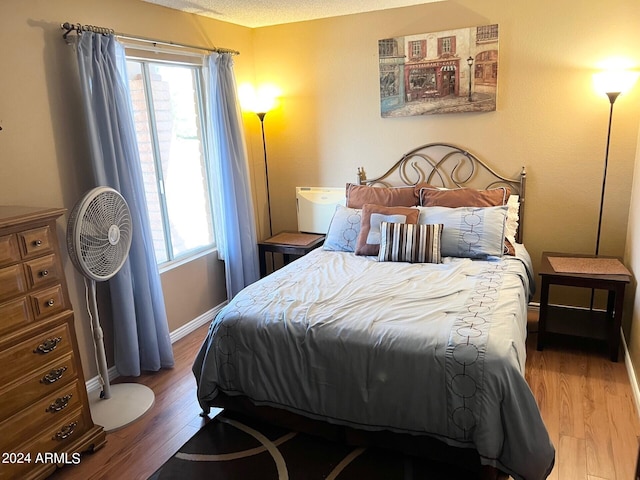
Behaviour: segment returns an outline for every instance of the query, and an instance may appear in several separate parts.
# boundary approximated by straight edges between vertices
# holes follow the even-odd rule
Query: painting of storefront
[[[498,24],[379,40],[380,90],[381,113],[383,117],[389,117],[444,113],[492,111],[496,108],[498,63]]]

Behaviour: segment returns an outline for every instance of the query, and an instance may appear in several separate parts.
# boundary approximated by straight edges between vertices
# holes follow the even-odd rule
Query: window
[[[492,25],[488,25],[482,26],[477,27],[476,34],[476,38],[477,42],[498,41],[498,27],[497,23]]]
[[[435,69],[431,68],[424,67],[420,68],[411,68],[409,72],[409,90],[422,90],[435,89],[436,85],[436,76]]]
[[[426,40],[420,40],[418,41],[409,41],[409,48],[412,59],[422,59],[426,57]]]
[[[476,56],[475,67],[475,79],[477,85],[484,85],[497,86],[498,58],[498,50],[489,50],[480,53]]]
[[[132,99],[135,124],[146,197],[157,261],[160,264],[184,257],[201,250],[212,247],[214,243],[211,198],[208,186],[208,172],[205,160],[202,79],[202,65],[155,61],[127,56],[127,70]]]
[[[443,57],[447,57],[455,55],[456,51],[456,37],[453,36],[449,37],[444,37],[438,38],[438,52],[439,56]]]
[[[379,56],[383,57],[398,56],[398,45],[396,40],[392,38],[393,39],[387,39],[379,40]]]
[[[393,97],[399,94],[399,84],[398,80],[400,77],[399,67],[396,65],[380,65],[380,94],[381,98]]]

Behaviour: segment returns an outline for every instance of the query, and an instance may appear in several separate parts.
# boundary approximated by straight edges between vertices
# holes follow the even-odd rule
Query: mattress
[[[255,404],[274,406],[317,419],[367,430],[384,430],[432,436],[453,446],[476,449],[483,464],[494,466],[518,479],[545,479],[553,465],[555,453],[534,398],[524,378],[527,305],[534,288],[530,258],[523,245],[516,245],[516,256],[480,260],[446,257],[441,264],[416,264],[385,262],[351,253],[316,250],[244,289],[216,317],[194,364],[200,404],[206,412],[218,393],[248,396]]]

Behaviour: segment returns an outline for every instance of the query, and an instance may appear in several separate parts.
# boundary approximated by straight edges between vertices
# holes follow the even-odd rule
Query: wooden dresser
[[[57,468],[56,464],[73,464],[79,461],[78,452],[97,449],[106,443],[103,428],[94,425],[91,416],[74,327],[74,321],[62,264],[56,226],[56,221],[66,210],[58,208],[8,207],[0,206],[0,456],[0,479],[18,478],[22,479],[45,478]]]

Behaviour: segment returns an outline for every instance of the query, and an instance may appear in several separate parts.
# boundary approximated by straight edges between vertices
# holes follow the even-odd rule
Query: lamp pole
[[[468,56],[467,62],[469,67],[469,86],[468,101],[470,102],[474,101],[472,99],[472,68],[474,60],[472,56]]]
[[[260,120],[261,124],[262,139],[264,156],[264,163],[266,184],[267,202],[268,211],[269,227],[269,237],[273,236],[270,197],[269,181],[268,166],[266,144],[264,124],[264,119],[267,112],[256,112],[256,114]]]
[[[614,104],[620,92],[607,92],[606,95],[608,96],[610,103],[610,108],[606,144],[605,153],[604,170],[603,175],[601,195],[599,215],[597,234],[595,254],[597,256],[599,252],[600,239],[602,222],[603,211],[605,192],[607,172],[609,151],[611,131],[613,110]]]

